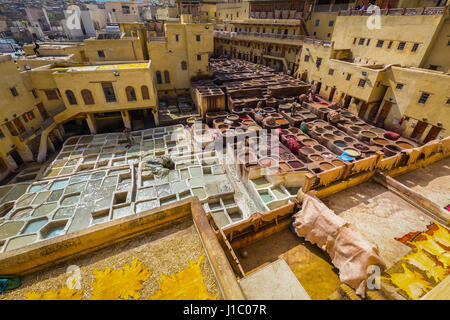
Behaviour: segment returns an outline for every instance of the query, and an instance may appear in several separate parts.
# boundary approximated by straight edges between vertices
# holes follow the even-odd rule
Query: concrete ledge
[[[181,220],[192,218],[223,295],[224,299],[245,299],[233,271],[209,223],[199,200],[195,196],[168,205],[152,209],[141,213],[115,220],[40,242],[12,251],[0,254],[0,274],[24,276],[56,265],[63,262],[137,236],[160,229]]]

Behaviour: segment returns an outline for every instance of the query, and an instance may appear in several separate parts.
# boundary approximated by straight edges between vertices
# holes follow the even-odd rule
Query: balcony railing
[[[225,37],[234,38],[238,36],[260,37],[262,38],[281,39],[299,40],[303,40],[305,36],[301,35],[295,35],[273,34],[268,33],[246,32],[235,32],[221,31],[215,30],[214,32],[214,36],[217,37]]]
[[[380,11],[380,15],[400,16],[409,15],[407,16],[416,15],[442,15],[446,14],[448,7],[430,7],[426,8],[404,8],[382,9]],[[361,10],[354,10],[350,9],[348,10],[340,10],[338,14],[340,16],[360,16],[365,15],[369,16],[373,14],[373,11]]]

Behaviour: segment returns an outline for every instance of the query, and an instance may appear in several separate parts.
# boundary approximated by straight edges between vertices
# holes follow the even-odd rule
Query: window
[[[180,41],[179,40],[179,35],[177,34],[176,33],[175,38],[176,42]]]
[[[6,126],[8,130],[12,137],[13,136],[17,136],[18,134],[18,133],[14,126],[11,122],[8,122],[7,121]]]
[[[97,50],[98,56],[100,58],[105,58],[105,55],[104,50]]]
[[[390,41],[388,45],[388,49],[390,49],[392,47],[393,41]]]
[[[149,95],[149,91],[147,86],[143,85],[141,88],[141,91],[143,100],[148,100],[150,99]]]
[[[34,98],[38,98],[37,93],[35,89],[32,89],[31,91],[34,97]]]
[[[22,123],[20,119],[21,118],[15,118],[13,121],[16,127],[19,131],[20,134],[22,134],[26,131],[25,128]]]
[[[356,44],[357,38],[354,38],[353,43],[354,44]]]
[[[166,69],[164,72],[164,77],[165,83],[170,83],[170,76],[168,71]]]
[[[320,20],[315,20],[315,25],[316,27],[319,26]]]
[[[196,35],[196,41],[199,42],[200,42],[200,38],[201,40],[200,35]]]
[[[447,98],[446,104],[450,104],[450,98]]]
[[[402,89],[404,85],[401,83],[397,83],[396,88],[398,90],[402,90]]]
[[[425,104],[428,98],[429,98],[429,94],[427,93],[425,93],[423,92],[418,102],[420,104]]]
[[[334,24],[334,20],[330,20],[329,23],[329,27],[333,27]]]
[[[157,84],[162,84],[162,79],[161,72],[159,71],[156,72]]]
[[[70,105],[76,105],[77,103],[77,101],[74,94],[71,90],[66,90],[66,97]]]
[[[416,42],[413,46],[411,51],[414,52],[416,52],[419,46],[418,42],[417,44]]]
[[[431,70],[437,70],[438,68],[438,66],[436,65],[430,65],[429,68]]]
[[[333,75],[334,73],[334,69],[329,69],[328,75]]]
[[[27,114],[23,114],[22,117],[24,122],[27,123],[29,120],[27,116]]]
[[[316,65],[317,69],[321,64],[322,60],[322,58],[317,58]]]
[[[182,61],[181,64],[182,71],[183,70],[187,70],[187,65],[186,61]]]
[[[365,41],[365,38],[361,38],[359,41],[359,45],[363,45]]]
[[[370,40],[371,39],[368,39],[366,45],[367,46],[369,46]]]
[[[365,86],[366,80],[362,79],[360,79],[358,85],[360,87],[364,88]]]
[[[126,92],[127,100],[130,101],[134,101],[138,100],[136,98],[136,94],[134,88],[130,86],[129,86],[127,87],[126,88]]]
[[[379,40],[377,43],[376,47],[381,48],[383,47],[384,41],[383,40]]]
[[[128,6],[122,6],[122,10],[123,14],[130,14],[130,7]]]
[[[346,80],[349,81],[351,78],[351,74],[347,74]]]
[[[117,102],[113,87],[112,82],[103,82],[102,85],[103,91],[105,96],[106,102]]]
[[[0,138],[4,138],[5,137],[2,130],[0,128]]]
[[[58,96],[56,90],[52,89],[54,90],[44,90],[45,93],[48,100],[58,100]]]
[[[86,89],[83,89],[81,92],[82,97],[85,104],[86,105],[91,105],[95,104],[95,102],[92,95],[91,91]]]
[[[197,55],[197,61],[201,61],[201,55]]]
[[[398,50],[403,50],[406,44],[405,42],[400,42],[398,46]]]
[[[49,118],[50,118],[50,115],[49,114],[42,103],[40,103],[37,105],[36,106],[41,116],[44,121]]]
[[[10,90],[11,94],[15,97],[19,96],[18,95],[17,89],[14,87],[10,88]]]
[[[308,62],[310,57],[309,55],[305,55],[304,60],[306,62]]]

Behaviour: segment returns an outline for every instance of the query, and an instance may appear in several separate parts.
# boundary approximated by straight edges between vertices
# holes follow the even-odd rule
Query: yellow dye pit
[[[141,263],[139,262],[137,257],[130,266],[126,264],[123,269],[113,270],[108,267],[102,271],[94,270],[93,273],[96,278],[93,283],[93,288],[91,300],[106,300],[127,299],[131,298],[136,300],[140,298],[138,291],[143,289],[142,282],[148,279],[151,274],[147,268],[143,270]]]
[[[216,300],[218,297],[210,295],[204,282],[204,277],[200,268],[200,264],[204,257],[203,254],[197,262],[191,260],[188,267],[176,274],[168,276],[161,274],[161,281],[158,282],[160,288],[154,295],[150,297],[150,300]]]

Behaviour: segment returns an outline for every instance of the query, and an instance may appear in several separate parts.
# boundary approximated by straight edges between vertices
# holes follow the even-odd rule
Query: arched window
[[[66,96],[68,100],[71,105],[76,105],[77,103],[74,93],[70,90],[66,90]]]
[[[157,84],[162,84],[162,79],[161,72],[159,71],[156,72]]]
[[[166,69],[166,71],[164,71],[164,75],[165,83],[170,83],[170,78],[169,73]]]
[[[181,64],[182,71],[183,70],[187,70],[187,65],[186,61],[182,61]]]
[[[136,94],[134,88],[130,86],[129,85],[126,89],[127,100],[130,101],[136,101]]]
[[[144,85],[144,86],[141,87],[141,91],[143,100],[146,100],[150,99],[149,94],[148,87]]]
[[[85,105],[91,105],[95,104],[95,103],[94,99],[90,90],[84,89],[81,92],[82,97],[84,101]]]

